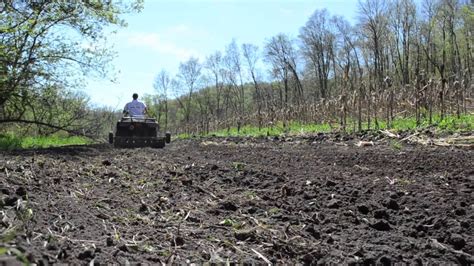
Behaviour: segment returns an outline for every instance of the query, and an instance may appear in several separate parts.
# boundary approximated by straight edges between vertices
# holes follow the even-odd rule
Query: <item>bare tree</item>
[[[294,47],[293,43],[287,35],[283,34],[278,34],[267,41],[265,48],[265,57],[267,61],[271,63],[273,75],[274,77],[281,78],[284,84],[284,106],[287,107],[289,103],[290,92],[290,82],[293,78],[295,82],[293,97],[294,100],[298,105],[304,101],[303,96],[303,89],[297,70],[297,53]]]
[[[164,122],[165,126],[164,127],[165,131],[167,130],[168,126],[168,94],[170,89],[171,81],[169,74],[166,70],[162,69],[158,74],[155,79],[153,86],[158,95],[159,105],[163,105],[163,111],[160,107],[159,121],[160,121],[161,113],[161,109],[164,114]]]
[[[472,93],[472,53],[474,25],[468,0],[423,0],[420,9],[416,0],[360,0],[359,5],[359,16],[356,25],[351,25],[344,17],[332,16],[325,10],[316,10],[300,30],[299,38],[295,40],[284,34],[279,34],[266,41],[263,50],[263,63],[267,65],[271,75],[268,81],[258,77],[259,51],[256,45],[246,44],[238,47],[234,39],[226,48],[225,54],[216,52],[207,57],[205,64],[207,70],[205,83],[188,82],[181,73],[178,80],[184,90],[172,105],[181,111],[177,117],[184,117],[180,122],[183,127],[206,132],[211,128],[230,128],[237,123],[238,128],[247,123],[258,121],[259,127],[276,122],[306,122],[323,121],[335,125],[334,129],[346,130],[352,125],[353,130],[376,129],[384,125],[390,128],[397,117],[416,117],[417,125],[422,125],[424,118],[431,124],[439,113],[443,117],[450,113],[459,115],[467,110]],[[250,97],[250,88],[254,97]],[[421,16],[416,12],[421,9]]]
[[[193,94],[198,87],[198,82],[201,75],[201,69],[202,67],[197,58],[192,57],[183,63],[180,63],[178,76],[183,83],[187,90],[186,95],[185,103],[183,106],[185,114],[185,120],[188,124],[190,122],[190,118],[192,103]]]
[[[343,55],[346,65],[343,67],[344,71],[343,75],[343,79],[357,79],[361,80],[363,75],[363,70],[360,63],[359,54],[357,44],[357,36],[354,34],[356,31],[345,18],[338,16],[334,16],[331,20],[336,29],[336,38],[339,39],[340,46],[339,48]],[[351,68],[353,73],[350,74]]]
[[[316,10],[307,22],[305,26],[300,29],[300,38],[303,44],[302,49],[303,53],[308,60],[309,65],[313,67],[319,82],[320,96],[324,98],[328,97],[329,91],[328,85],[329,81],[330,68],[334,58],[334,45],[335,37],[334,33],[329,30],[330,18],[326,9],[321,10]]]
[[[383,40],[385,39],[387,32],[387,1],[383,0],[366,0],[365,2],[359,1],[359,24],[363,35],[368,41],[368,48],[372,53],[374,69],[374,79],[377,87],[381,85],[384,74],[384,70],[382,62],[384,56],[383,53]]]
[[[233,86],[238,105],[238,111],[239,119],[238,123],[241,123],[241,118],[245,113],[245,91],[244,86],[241,55],[240,50],[234,38],[231,43],[226,47],[226,51],[224,60],[227,68],[227,77],[230,82]]]
[[[250,44],[243,44],[242,47],[243,55],[250,75],[253,83],[255,91],[254,98],[254,103],[256,106],[257,112],[258,126],[260,130],[262,126],[262,102],[260,88],[258,80],[257,81],[256,65],[259,59],[258,48],[256,45]]]
[[[216,108],[215,113],[218,119],[222,119],[222,114],[221,99],[223,91],[223,78],[221,78],[223,70],[223,60],[221,52],[217,51],[207,57],[204,66],[208,71],[210,71],[213,78],[214,79],[215,95]]]
[[[410,69],[409,65],[410,61],[412,37],[414,33],[414,28],[416,21],[416,6],[413,0],[395,0],[393,3],[393,8],[390,9],[395,12],[392,12],[391,23],[395,37],[395,47],[396,45],[398,67],[400,71],[402,84],[410,84]]]

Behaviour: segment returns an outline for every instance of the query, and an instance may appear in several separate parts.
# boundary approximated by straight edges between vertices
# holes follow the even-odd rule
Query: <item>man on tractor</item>
[[[148,114],[146,105],[142,102],[138,101],[138,93],[133,93],[133,100],[125,105],[123,112],[123,116],[116,124],[115,132],[109,132],[109,143],[114,145],[116,147],[128,148],[147,147],[164,148],[166,143],[171,142],[171,137],[170,133],[160,134],[159,129],[159,125],[155,118],[150,118],[146,116]]]
[[[124,115],[128,115],[132,117],[143,116],[146,114],[147,114],[147,108],[145,104],[143,102],[139,101],[138,100],[138,94],[136,93],[134,93],[132,97],[133,97],[133,100],[125,105],[123,112]]]

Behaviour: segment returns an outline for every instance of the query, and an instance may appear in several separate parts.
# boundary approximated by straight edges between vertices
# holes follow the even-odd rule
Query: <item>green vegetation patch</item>
[[[332,125],[326,123],[324,124],[304,124],[297,121],[286,124],[279,122],[272,126],[263,127],[259,128],[256,126],[248,125],[241,127],[239,132],[238,127],[233,127],[226,129],[211,132],[204,136],[210,136],[225,137],[229,136],[250,137],[278,136],[284,134],[312,133],[323,132],[332,132]],[[184,135],[180,137],[187,137]]]
[[[318,133],[325,133],[342,131],[340,125],[336,123],[306,124],[294,121],[286,124],[280,122],[276,123],[272,126],[258,128],[257,126],[247,125],[240,128],[234,127],[211,132],[197,137],[208,137],[212,136],[219,137],[227,137],[231,136],[240,137],[260,137],[269,136],[292,135]],[[417,130],[425,128],[432,127],[438,131],[451,133],[458,132],[466,132],[474,130],[474,114],[466,114],[459,117],[453,115],[447,116],[443,119],[438,115],[434,115],[432,119],[432,124],[428,124],[428,119],[423,119],[419,126],[417,126],[415,117],[399,118],[394,119],[391,123],[390,130],[396,131]],[[378,126],[377,128],[373,120],[370,127],[371,130],[382,130],[388,128],[386,121],[378,120]],[[354,125],[357,121],[349,121],[346,127],[346,131],[350,133],[354,130]],[[180,134],[176,137],[184,140],[195,136],[186,134]],[[368,130],[368,125],[365,121],[362,125],[363,130]]]
[[[87,138],[78,136],[67,136],[69,137],[55,135],[47,136],[26,137],[22,137],[16,136],[12,134],[8,134],[4,135],[0,135],[0,149],[7,150],[17,149],[40,148],[57,147],[61,146],[76,145],[83,145],[92,143],[92,141]]]

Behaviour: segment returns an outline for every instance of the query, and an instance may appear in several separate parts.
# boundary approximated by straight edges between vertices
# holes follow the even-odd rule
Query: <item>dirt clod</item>
[[[229,211],[236,211],[238,210],[238,206],[232,202],[228,201],[227,202],[223,202],[221,205],[221,209],[223,209]]]
[[[25,187],[20,186],[20,187],[17,188],[15,192],[15,194],[19,196],[20,197],[25,198],[27,194],[27,191]]]
[[[174,238],[173,241],[172,245],[175,246],[181,246],[185,244],[185,241],[183,237],[179,236],[178,236]]]
[[[378,260],[380,265],[388,266],[392,265],[392,261],[390,257],[386,256],[383,256],[378,259],[380,260]]]
[[[106,240],[106,245],[109,246],[114,246],[114,242],[112,238],[111,237],[107,237]]]
[[[455,210],[455,214],[458,216],[462,216],[466,215],[466,210],[462,208],[458,208]]]
[[[94,251],[90,249],[88,249],[84,251],[80,253],[79,252],[78,259],[81,260],[85,260],[94,258],[95,254],[94,256]]]
[[[118,245],[118,250],[122,251],[126,253],[129,252],[129,249],[127,245],[123,244],[119,246]]]
[[[320,239],[321,238],[321,234],[319,230],[312,225],[309,225],[306,229],[306,230],[310,235],[316,239]]]
[[[390,200],[386,201],[385,206],[389,209],[395,210],[399,210],[399,205],[396,200],[392,199],[388,199]]]
[[[374,218],[379,219],[388,219],[389,217],[389,215],[386,210],[382,209],[378,209],[373,212],[374,216]]]
[[[327,207],[332,209],[336,209],[341,207],[341,201],[336,199],[334,199],[330,200],[327,204]]]
[[[255,238],[256,234],[256,230],[253,228],[249,228],[251,229],[247,229],[239,230],[235,231],[234,235],[237,240],[243,241]]]
[[[389,231],[391,229],[390,225],[387,221],[383,220],[379,220],[374,223],[371,224],[371,227],[377,230],[382,231]]]
[[[317,259],[311,254],[305,254],[302,259],[303,262],[307,265],[313,265],[317,264]]]
[[[452,246],[453,244],[454,249],[459,250],[463,248],[466,244],[466,242],[464,238],[459,234],[451,234],[450,239],[449,237],[449,242]]]
[[[360,213],[364,214],[364,215],[369,213],[370,210],[369,209],[366,205],[359,205],[357,208]]]
[[[13,206],[17,203],[18,199],[17,197],[13,196],[9,196],[4,199],[4,205],[7,206]]]

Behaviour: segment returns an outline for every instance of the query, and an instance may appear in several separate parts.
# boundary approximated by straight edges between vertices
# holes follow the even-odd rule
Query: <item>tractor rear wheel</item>
[[[166,144],[165,145],[166,141],[164,138],[159,138],[161,139],[158,139],[154,145],[155,148],[164,148]]]

